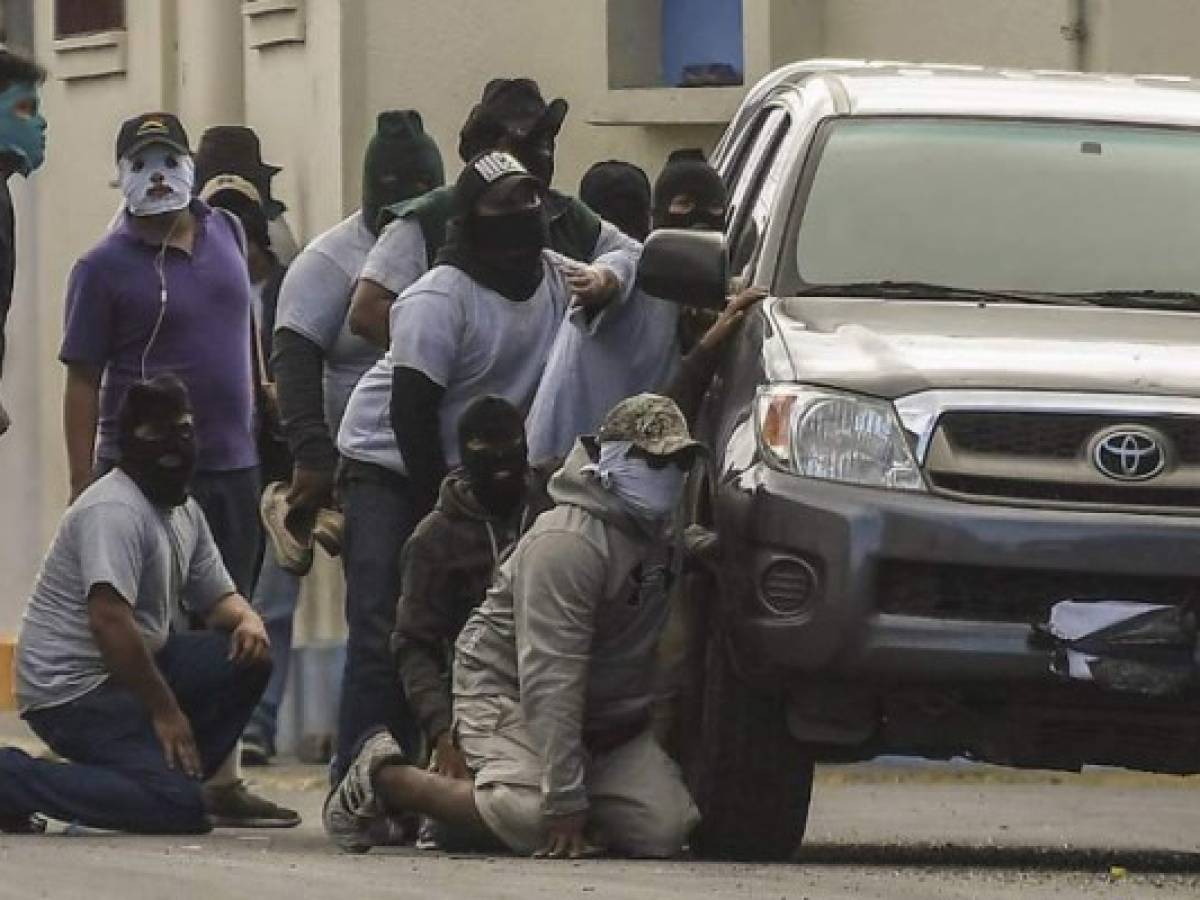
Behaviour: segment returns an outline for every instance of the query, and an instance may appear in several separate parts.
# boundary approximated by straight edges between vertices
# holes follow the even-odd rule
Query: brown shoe
[[[293,810],[280,806],[250,792],[243,780],[217,787],[204,786],[204,801],[209,821],[213,828],[290,828],[301,824],[301,816]]]
[[[316,520],[312,533],[313,541],[319,545],[332,557],[339,556],[342,548],[344,531],[344,517],[342,513],[328,508],[323,508],[317,513]]]
[[[288,485],[284,482],[272,482],[263,493],[260,506],[261,518],[271,543],[276,560],[283,570],[299,576],[306,575],[312,567],[313,559],[312,532],[302,541],[288,526],[288,520],[291,509],[287,501]]]

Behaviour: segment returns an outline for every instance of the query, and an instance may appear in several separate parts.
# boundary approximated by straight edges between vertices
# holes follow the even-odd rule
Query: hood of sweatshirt
[[[571,505],[581,508],[613,526],[640,540],[654,539],[660,535],[659,530],[653,530],[643,521],[634,516],[620,499],[602,486],[597,475],[583,470],[595,463],[587,444],[594,439],[585,437],[577,440],[574,447],[560,470],[549,481],[549,494],[555,505]]]

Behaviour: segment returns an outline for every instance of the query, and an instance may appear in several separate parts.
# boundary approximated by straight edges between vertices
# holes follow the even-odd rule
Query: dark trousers
[[[383,724],[410,754],[419,752],[420,730],[405,698],[389,648],[400,591],[400,552],[417,524],[405,478],[380,467],[347,460],[340,479],[345,525],[342,556],[346,581],[347,652],[342,684],[335,756],[331,766],[331,777],[336,784],[352,762],[355,745],[365,733]]]
[[[224,563],[240,594],[247,599],[252,597],[260,563],[263,532],[259,511],[262,489],[259,468],[197,472],[191,482],[191,493],[202,509]]]
[[[132,693],[109,682],[72,703],[26,714],[28,725],[68,764],[35,759],[17,749],[0,749],[0,816],[22,816],[37,813],[91,827],[142,833],[201,833],[209,830],[203,802],[202,783],[168,767],[146,708]],[[237,668],[228,659],[229,637],[212,631],[173,634],[155,660],[191,725],[206,777],[212,774],[231,752],[268,680],[270,665]]]

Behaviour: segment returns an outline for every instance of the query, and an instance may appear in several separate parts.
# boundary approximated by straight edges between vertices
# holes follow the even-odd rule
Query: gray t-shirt
[[[477,283],[458,268],[438,265],[407,290],[392,307],[390,319],[390,351],[362,378],[352,396],[338,436],[338,450],[346,457],[406,473],[390,420],[391,381],[394,367],[417,369],[445,390],[440,409],[442,448],[448,466],[458,465],[457,421],[462,411],[475,397],[491,394],[507,399],[524,413],[528,411],[572,294],[558,266],[569,261],[551,251],[543,251],[545,278],[536,293],[525,302],[514,302]]]
[[[348,316],[353,289],[361,268],[375,242],[375,237],[363,223],[361,212],[357,212],[312,241],[292,263],[282,284],[275,328],[289,329],[313,342],[323,350],[325,357],[325,415],[331,434],[336,435],[349,397],[359,379],[383,355],[373,344],[350,333]]]
[[[201,509],[194,499],[168,511],[154,507],[125,473],[117,468],[91,485],[65,513],[42,567],[23,618],[16,659],[16,690],[22,713],[72,702],[103,684],[110,677],[90,627],[87,599],[95,586],[108,583],[133,609],[135,622],[150,651],[157,652],[166,642],[177,597],[191,612],[203,616],[236,587],[225,569]]]

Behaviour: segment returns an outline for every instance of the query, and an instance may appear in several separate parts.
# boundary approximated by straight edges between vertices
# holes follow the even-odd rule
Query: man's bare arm
[[[68,364],[63,412],[64,430],[68,458],[71,496],[72,502],[87,486],[91,480],[94,464],[94,451],[99,414],[99,396],[102,368],[80,364]]]
[[[229,658],[238,665],[264,664],[270,662],[270,646],[264,623],[245,598],[235,593],[226,596],[218,602],[208,616],[206,622],[210,629],[227,632],[231,635]]]
[[[350,330],[353,334],[371,342],[381,349],[387,349],[390,341],[390,332],[389,323],[391,307],[397,296],[386,288],[370,279],[362,278],[357,283],[352,296],[349,317]]]
[[[196,778],[203,776],[202,765],[190,725],[171,689],[162,676],[136,625],[131,605],[110,585],[100,584],[92,588],[88,598],[89,624],[107,669],[116,683],[129,691],[141,701],[149,712],[168,765]]]

